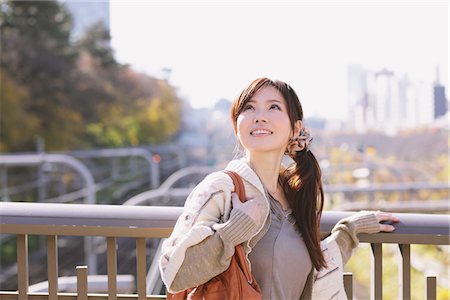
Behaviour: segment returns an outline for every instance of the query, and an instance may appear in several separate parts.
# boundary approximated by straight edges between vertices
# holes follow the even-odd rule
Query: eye
[[[243,111],[249,110],[250,109],[254,109],[254,107],[250,104],[246,104],[243,109]]]
[[[277,104],[272,104],[270,107],[270,109],[274,109],[281,110],[281,107]]]

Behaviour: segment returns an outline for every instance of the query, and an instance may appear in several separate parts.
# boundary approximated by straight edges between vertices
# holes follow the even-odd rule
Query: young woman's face
[[[246,104],[237,119],[237,136],[242,146],[249,152],[276,152],[283,154],[286,148],[289,139],[292,135],[292,130],[290,120],[288,115],[286,102],[280,92],[275,88],[271,86],[267,86],[258,91]]]

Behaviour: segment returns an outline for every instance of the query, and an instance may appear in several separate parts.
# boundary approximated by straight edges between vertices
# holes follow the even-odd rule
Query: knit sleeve
[[[380,225],[376,218],[375,213],[368,211],[362,211],[349,217],[343,219],[338,222],[332,230],[330,238],[335,240],[339,247],[344,266],[350,258],[352,253],[353,249],[357,247],[359,243],[359,238],[358,240],[357,234],[362,233],[376,233],[380,231]]]
[[[233,209],[230,214],[230,219],[223,223],[217,223],[212,226],[213,233],[201,242],[186,249],[184,259],[175,276],[170,286],[169,291],[176,292],[202,284],[226,270],[234,253],[234,247],[249,239],[255,233],[257,226],[250,217],[241,211]],[[223,193],[217,193],[207,202],[212,203],[219,203],[225,199]]]

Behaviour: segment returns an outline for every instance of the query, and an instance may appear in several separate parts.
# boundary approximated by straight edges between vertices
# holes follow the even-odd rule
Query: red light
[[[152,158],[154,163],[159,164],[161,160],[161,156],[157,154],[154,154]]]

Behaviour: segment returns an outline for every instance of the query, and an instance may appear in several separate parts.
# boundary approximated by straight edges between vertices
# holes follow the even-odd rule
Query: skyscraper
[[[359,132],[366,132],[372,130],[384,132],[388,134],[394,134],[399,130],[413,128],[430,124],[433,120],[433,83],[420,80],[412,80],[405,74],[398,74],[392,70],[384,69],[374,71],[363,68],[357,65],[351,65],[348,69],[349,124],[351,128]],[[439,116],[446,114],[447,105],[444,87],[439,85],[435,90],[434,103],[435,110],[439,111]]]
[[[434,119],[436,119],[446,114],[447,112],[447,101],[445,93],[445,87],[440,84],[439,75],[439,70],[437,67],[436,72],[436,81],[434,85],[433,93],[434,97],[433,96],[434,102]]]

